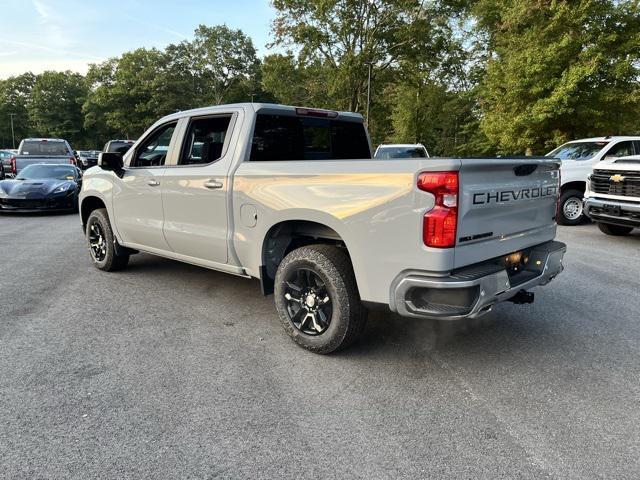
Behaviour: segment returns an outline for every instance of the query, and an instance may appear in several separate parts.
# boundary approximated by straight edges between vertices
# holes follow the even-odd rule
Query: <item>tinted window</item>
[[[547,154],[548,157],[552,157],[564,160],[570,159],[575,160],[586,160],[592,158],[606,146],[607,146],[609,142],[577,142],[575,143],[567,143]]]
[[[133,146],[133,142],[120,142],[114,141],[108,143],[105,149],[105,152],[114,153],[119,153],[123,155],[128,152],[129,149]]]
[[[135,156],[131,162],[131,167],[151,167],[164,165],[172,137],[176,127],[176,123],[172,123],[161,127],[157,130],[146,140],[140,146],[137,150]]]
[[[224,144],[231,118],[230,116],[215,117],[198,119],[193,120],[188,131],[179,164],[184,165],[208,164],[217,160],[222,156]]]
[[[371,155],[364,125],[360,123],[317,118],[259,114],[257,118],[252,144],[251,161],[308,160],[353,159],[370,158]]]
[[[60,165],[30,165],[22,169],[17,178],[25,180],[36,179],[75,179],[77,172],[76,167],[69,165],[70,166]]]
[[[417,147],[381,147],[376,153],[375,158],[382,159],[407,158],[427,158],[426,152],[423,148]]]
[[[611,149],[605,154],[605,158],[608,157],[616,157],[616,158],[634,155],[633,141],[623,141],[611,147]]]
[[[24,141],[21,147],[20,155],[42,155],[61,156],[70,154],[66,146],[63,142],[37,141]]]

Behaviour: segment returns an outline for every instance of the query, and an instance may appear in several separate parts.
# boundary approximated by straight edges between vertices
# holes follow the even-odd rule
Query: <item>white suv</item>
[[[554,157],[562,160],[561,173],[562,184],[561,189],[560,206],[558,214],[558,223],[564,225],[577,225],[583,221],[583,199],[586,188],[587,179],[592,172],[594,165],[601,161],[640,154],[640,136],[606,136],[577,140],[565,144],[548,153],[546,157]]]

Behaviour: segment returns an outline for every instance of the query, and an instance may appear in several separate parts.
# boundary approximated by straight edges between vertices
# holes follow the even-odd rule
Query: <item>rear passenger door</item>
[[[227,263],[228,234],[227,199],[229,190],[228,177],[234,151],[232,144],[232,133],[238,129],[233,126],[238,122],[238,111],[198,117],[187,119],[180,152],[175,164],[166,169],[162,184],[162,199],[164,211],[164,235],[169,245],[174,252],[194,259],[223,264]]]

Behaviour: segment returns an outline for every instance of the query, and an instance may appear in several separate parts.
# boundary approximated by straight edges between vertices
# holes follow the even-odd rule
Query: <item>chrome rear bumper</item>
[[[497,265],[482,264],[464,269],[442,277],[437,277],[418,272],[408,272],[400,275],[393,284],[391,308],[402,316],[448,320],[453,320],[477,317],[489,312],[495,304],[508,300],[524,290],[549,283],[564,269],[563,258],[566,251],[566,244],[554,241],[533,247],[529,255],[529,267],[519,276],[510,276],[505,268]]]

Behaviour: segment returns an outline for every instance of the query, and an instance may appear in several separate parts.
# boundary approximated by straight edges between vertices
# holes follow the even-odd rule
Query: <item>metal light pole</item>
[[[368,76],[367,97],[366,120],[367,128],[369,125],[370,112],[371,100],[371,88],[372,68],[372,64],[373,63],[369,62],[367,63],[368,67]]]
[[[9,114],[11,122],[12,141],[13,147],[11,148],[15,149],[15,137],[14,130],[13,117],[17,115],[12,113],[10,114]]]

